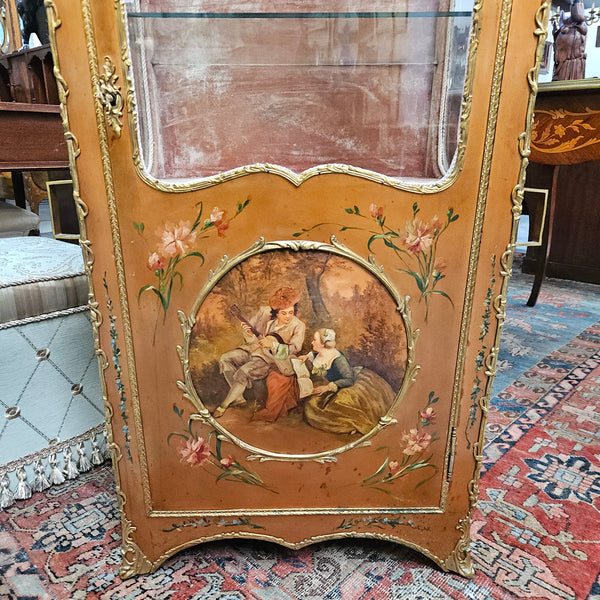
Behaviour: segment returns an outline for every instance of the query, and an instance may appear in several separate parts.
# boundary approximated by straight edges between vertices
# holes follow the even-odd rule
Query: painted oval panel
[[[209,411],[216,426],[226,438],[263,458],[275,458],[284,460],[328,458],[327,454],[343,452],[371,437],[388,422],[408,383],[409,353],[407,314],[401,309],[403,305],[376,270],[348,256],[319,249],[281,249],[258,252],[238,261],[202,293],[197,305],[187,351],[192,394],[198,407]]]

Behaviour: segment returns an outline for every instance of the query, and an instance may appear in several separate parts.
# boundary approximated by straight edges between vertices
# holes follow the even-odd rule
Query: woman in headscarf
[[[334,329],[322,328],[315,332],[312,343],[313,351],[304,357],[314,383],[313,393],[305,403],[304,414],[306,421],[316,428],[330,432],[352,434],[357,433],[366,434],[376,426],[380,418],[387,413],[395,398],[395,393],[389,384],[375,372],[363,367],[352,368],[344,354],[336,348],[336,335]]]

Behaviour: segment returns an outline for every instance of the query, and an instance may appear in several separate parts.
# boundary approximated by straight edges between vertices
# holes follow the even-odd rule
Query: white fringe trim
[[[104,425],[99,425],[78,436],[53,445],[35,453],[0,466],[0,511],[10,507],[16,501],[30,498],[34,493],[43,491],[54,485],[58,485],[69,479],[75,479],[82,473],[102,464],[110,457]],[[62,464],[58,464],[62,456]]]

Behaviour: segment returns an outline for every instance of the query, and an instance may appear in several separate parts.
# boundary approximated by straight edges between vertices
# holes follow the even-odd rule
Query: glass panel
[[[315,2],[250,0],[237,2],[165,0],[141,0],[126,3],[126,21],[137,102],[140,153],[146,172],[157,179],[204,178],[247,165],[266,164],[277,165],[298,173],[319,165],[337,163],[372,171],[391,177],[436,179],[446,174],[456,151],[459,116],[465,78],[473,0],[381,0],[367,3],[356,0],[334,0]]]

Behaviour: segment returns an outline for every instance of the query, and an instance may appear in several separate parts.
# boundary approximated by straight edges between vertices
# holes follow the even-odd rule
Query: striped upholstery
[[[16,238],[0,238],[0,324],[88,304],[88,283],[85,275],[81,248],[77,245],[42,237],[20,237]]]

